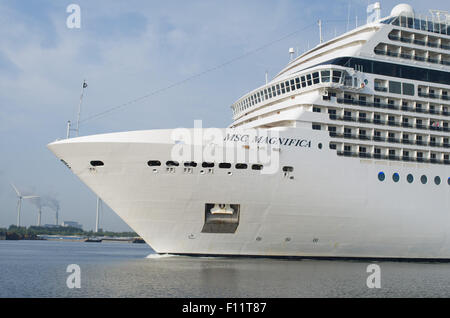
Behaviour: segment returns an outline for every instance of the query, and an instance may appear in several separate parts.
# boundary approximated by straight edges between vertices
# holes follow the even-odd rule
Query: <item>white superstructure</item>
[[[450,259],[450,19],[440,11],[434,19],[417,17],[409,5],[399,5],[392,10],[391,16],[364,25],[324,43],[294,59],[269,83],[245,95],[232,105],[233,121],[229,128],[212,130],[191,129],[136,131],[74,138],[51,143],[49,147],[66,165],[148,243],[157,253],[228,255],[413,258]]]

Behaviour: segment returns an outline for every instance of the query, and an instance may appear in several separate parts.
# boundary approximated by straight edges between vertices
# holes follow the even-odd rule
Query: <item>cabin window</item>
[[[321,71],[321,76],[322,82],[330,82],[330,71]]]
[[[184,165],[186,167],[196,167],[197,165],[197,163],[192,161],[190,162],[185,162]]]
[[[252,166],[252,170],[262,170],[263,166],[264,165],[258,164],[253,164]]]
[[[339,83],[342,75],[342,73],[343,72],[334,70],[333,73],[333,83]]]
[[[315,72],[311,75],[313,75],[313,82],[314,84],[318,84],[320,81],[319,77],[319,73],[317,72]]]
[[[392,93],[401,94],[401,83],[399,82],[393,81],[389,81],[389,92]]]
[[[95,167],[100,166],[104,166],[104,163],[102,161],[96,160],[94,160],[90,162],[91,165]]]
[[[414,96],[415,92],[414,91],[414,84],[404,83],[402,84],[403,88],[403,94],[405,95]]]
[[[289,81],[286,81],[285,84],[286,92],[290,92],[290,88]]]
[[[214,167],[214,163],[210,162],[203,162],[202,165],[203,168],[212,168]]]
[[[147,162],[148,166],[161,166],[161,162],[157,160],[151,160]]]
[[[237,164],[236,164],[235,168],[238,169],[247,169],[248,165],[244,163],[239,163]]]
[[[292,91],[296,89],[295,86],[295,82],[292,78],[292,80],[290,80],[291,88]]]
[[[385,176],[384,172],[380,172],[379,171],[378,176],[379,181],[384,181],[385,180]]]
[[[400,178],[400,177],[398,173],[394,173],[392,179],[393,177],[393,181],[395,182],[398,182]]]
[[[220,163],[219,166],[219,168],[227,169],[231,168],[231,164],[229,163]]]
[[[441,178],[438,176],[437,175],[434,179],[435,184],[438,185],[441,183]]]
[[[414,178],[412,174],[408,174],[407,177],[407,179],[408,183],[412,183],[414,180]]]
[[[166,166],[179,166],[179,163],[176,161],[167,161],[166,164]]]
[[[301,76],[301,84],[303,88],[307,86],[306,81],[306,77],[305,76]]]
[[[421,178],[421,182],[422,184],[426,184],[427,182],[427,177],[424,175],[422,175]]]

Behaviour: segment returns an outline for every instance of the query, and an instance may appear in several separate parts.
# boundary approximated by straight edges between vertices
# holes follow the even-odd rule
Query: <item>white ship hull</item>
[[[107,204],[158,253],[225,255],[398,258],[450,259],[450,198],[447,180],[450,170],[448,166],[416,163],[392,162],[382,160],[339,157],[334,150],[328,149],[329,138],[327,132],[293,128],[281,132],[281,137],[311,139],[311,147],[298,147],[280,146],[280,169],[275,174],[263,174],[259,171],[214,168],[213,173],[201,173],[201,165],[192,169],[192,173],[185,173],[182,164],[170,172],[166,172],[165,161],[171,159],[171,152],[174,146],[170,130],[145,131],[100,135],[70,139],[49,144],[49,148],[70,166],[71,170]],[[239,223],[234,233],[202,233],[205,222],[205,207],[207,203],[240,204]],[[164,164],[156,172],[146,164],[150,160],[159,160]],[[106,165],[92,169],[91,160],[102,160]],[[287,177],[281,169],[285,165],[295,167]],[[394,172],[400,173],[400,181],[396,184],[391,177]],[[377,178],[380,171],[386,173],[386,180],[382,182]],[[414,182],[410,184],[406,180],[407,173],[414,175]],[[428,176],[428,184],[422,184],[419,180],[422,175]],[[434,176],[442,177],[441,185],[434,185]],[[317,147],[319,142],[325,145],[322,150]]]

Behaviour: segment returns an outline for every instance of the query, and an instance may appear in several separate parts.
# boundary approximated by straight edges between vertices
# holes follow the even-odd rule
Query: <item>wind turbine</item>
[[[29,195],[25,196],[21,194],[17,188],[11,182],[11,185],[15,191],[17,195],[18,199],[17,208],[17,227],[20,227],[20,215],[21,211],[22,199],[30,199],[37,198],[40,196],[33,195]]]

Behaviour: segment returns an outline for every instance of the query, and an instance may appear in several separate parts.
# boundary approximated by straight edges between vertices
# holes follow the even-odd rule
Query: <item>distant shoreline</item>
[[[138,236],[135,232],[115,232],[100,230],[99,232],[87,231],[78,228],[58,226],[50,228],[46,227],[31,226],[27,228],[25,227],[19,227],[12,225],[7,229],[0,229],[0,240],[47,240],[70,241],[78,241],[97,242],[102,241],[125,242],[143,242],[143,239]]]

